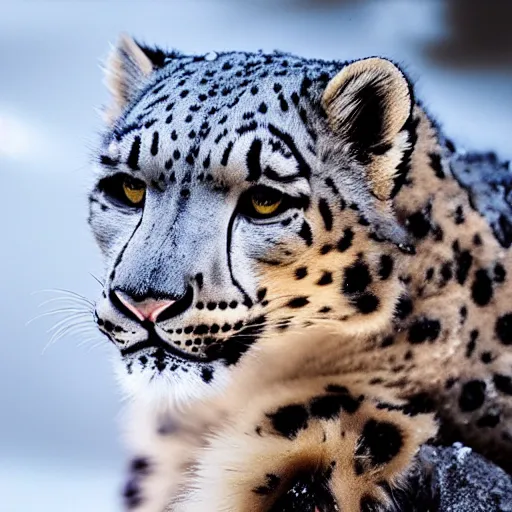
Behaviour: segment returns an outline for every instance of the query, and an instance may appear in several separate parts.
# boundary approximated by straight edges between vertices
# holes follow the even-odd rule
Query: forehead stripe
[[[249,173],[246,179],[247,181],[254,182],[258,180],[261,176],[262,172],[260,161],[261,151],[262,147],[262,143],[260,139],[256,138],[253,141],[247,154],[247,158],[246,160]]]
[[[268,128],[271,134],[280,139],[289,149],[298,163],[298,168],[299,174],[309,180],[311,174],[311,170],[305,159],[297,148],[291,136],[283,132],[277,128],[273,124],[269,124]]]

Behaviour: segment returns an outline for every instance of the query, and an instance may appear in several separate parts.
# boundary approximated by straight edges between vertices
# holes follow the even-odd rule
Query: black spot
[[[431,168],[434,170],[435,174],[438,178],[443,179],[445,178],[445,174],[442,167],[441,162],[441,157],[439,154],[435,153],[429,153],[430,163]]]
[[[124,500],[124,504],[127,509],[131,510],[136,508],[140,506],[143,502],[141,494],[141,489],[138,478],[132,478],[127,481],[125,485],[122,493]]]
[[[279,100],[281,110],[284,112],[288,111],[289,107],[287,102],[282,94],[280,94],[278,98]]]
[[[332,273],[325,271],[324,272],[322,276],[316,283],[317,285],[322,286],[330,284],[333,280],[332,277]]]
[[[333,246],[329,244],[325,244],[321,247],[320,252],[320,254],[323,255],[327,254],[332,251],[333,247]]]
[[[333,223],[333,218],[332,213],[329,206],[327,202],[323,197],[319,201],[319,210],[323,220],[325,228],[327,231],[331,231]]]
[[[467,318],[468,311],[466,306],[462,306],[459,311],[459,312],[461,319],[461,324],[464,324]]]
[[[412,344],[418,344],[423,343],[428,340],[431,342],[435,341],[439,337],[441,325],[439,321],[425,318],[417,318],[410,327],[408,334],[408,341]]]
[[[118,165],[119,164],[119,160],[115,160],[110,157],[106,155],[101,155],[100,158],[100,163],[105,166],[112,167],[114,167]]]
[[[332,419],[339,415],[341,410],[351,414],[355,413],[360,408],[360,402],[348,393],[342,393],[318,396],[313,398],[310,405],[311,416],[315,418],[324,419]]]
[[[462,389],[459,399],[459,407],[464,412],[471,412],[476,410],[482,406],[485,400],[485,392],[486,386],[485,382],[477,380],[472,380],[465,383]]]
[[[491,363],[493,361],[493,357],[491,352],[487,351],[483,351],[481,355],[481,359],[482,363],[487,364]]]
[[[141,141],[141,137],[137,135],[134,139],[131,148],[127,161],[127,165],[133,170],[139,170],[138,162],[139,160]]]
[[[257,294],[257,298],[260,303],[265,297],[267,292],[267,290],[266,288],[262,288],[258,290]]]
[[[473,244],[476,246],[480,246],[482,245],[482,241],[481,237],[478,233],[473,236]]]
[[[382,341],[380,345],[381,348],[385,348],[394,344],[394,340],[393,336],[386,336]]]
[[[234,144],[233,141],[230,141],[224,151],[223,154],[221,161],[221,165],[226,166],[227,166],[229,157],[232,150]]]
[[[455,253],[456,275],[457,282],[461,285],[464,284],[466,280],[471,266],[473,261],[473,258],[469,251],[466,250]]]
[[[500,341],[504,345],[512,345],[512,313],[507,313],[497,319],[495,326],[495,331],[496,335]]]
[[[355,452],[356,457],[364,457],[372,469],[380,465],[390,462],[399,452],[403,444],[402,434],[398,427],[389,422],[370,419],[365,424],[361,435],[357,443],[357,448]]]
[[[486,270],[484,269],[479,269],[475,274],[475,278],[472,284],[471,288],[473,301],[479,306],[485,306],[491,301],[493,294],[492,282]]]
[[[306,277],[308,273],[306,267],[300,267],[295,270],[295,276],[297,280],[298,280],[302,279]]]
[[[470,358],[474,352],[474,351],[476,347],[476,341],[480,332],[476,329],[475,329],[471,331],[470,335],[470,339],[466,347],[466,358]]]
[[[442,286],[446,285],[447,282],[452,279],[453,275],[452,266],[451,262],[446,262],[441,266],[441,270],[440,272],[442,279],[442,280],[440,284]]]
[[[358,297],[354,300],[352,302],[357,309],[363,314],[369,314],[377,310],[380,304],[380,300],[374,294],[367,292]]]
[[[435,409],[435,402],[427,393],[421,392],[407,398],[407,402],[402,408],[403,413],[410,416],[415,416],[419,414],[427,414],[433,412]]]
[[[501,417],[500,419],[500,414],[487,414],[478,419],[477,423],[477,427],[482,428],[493,428],[500,423]]]
[[[299,236],[305,240],[306,244],[306,245],[311,246],[313,242],[311,229],[308,223],[304,220],[302,224],[301,228],[299,232]]]
[[[385,280],[389,278],[393,270],[394,261],[391,256],[383,254],[380,258],[380,264],[378,273],[381,280]]]
[[[300,308],[305,306],[310,303],[309,302],[308,298],[303,296],[301,297],[297,297],[293,299],[290,300],[287,304],[288,307],[293,308]]]
[[[273,474],[266,474],[266,481],[265,485],[254,488],[252,492],[259,495],[267,495],[271,494],[276,491],[280,483],[281,479],[277,475]]]
[[[213,369],[210,367],[203,367],[201,371],[201,380],[202,378],[203,382],[208,383],[212,380],[213,376]]]
[[[463,223],[464,223],[465,219],[463,209],[464,208],[460,205],[456,207],[454,218],[455,224],[459,225]]]
[[[267,415],[270,420],[275,431],[289,439],[294,439],[300,430],[307,428],[308,422],[308,413],[305,406],[296,404],[298,405],[291,405],[285,406],[277,410],[275,413]]]
[[[261,103],[258,109],[259,112],[263,114],[265,114],[267,111],[268,110],[266,105],[265,103]]]
[[[512,395],[512,377],[500,374],[494,374],[493,379],[494,384],[496,388],[503,393],[508,395]]]
[[[372,280],[368,265],[359,259],[352,265],[345,269],[342,291],[345,294],[352,294],[364,292],[367,287],[371,284]]]
[[[413,308],[413,302],[409,297],[405,295],[401,295],[398,300],[397,304],[395,308],[396,313],[395,314],[398,319],[403,320],[409,316],[412,312]]]
[[[338,252],[344,252],[350,248],[351,247],[354,236],[354,234],[351,228],[345,228],[342,238],[338,241],[337,248]]]
[[[247,181],[255,182],[261,177],[262,171],[260,162],[260,158],[262,146],[261,140],[255,138],[253,141],[247,154],[247,159],[246,161],[249,172],[247,177]]]
[[[494,281],[499,283],[503,283],[505,281],[506,275],[506,271],[502,264],[497,262],[494,268]]]
[[[150,472],[150,466],[149,460],[145,457],[137,457],[131,460],[130,467],[130,472],[140,475],[148,475]]]
[[[429,233],[432,227],[428,218],[423,212],[419,211],[407,217],[407,225],[409,230],[413,235],[415,237],[419,239],[425,238]]]
[[[434,274],[434,269],[435,268],[431,267],[427,269],[425,277],[427,281],[430,281],[432,278]]]
[[[210,360],[219,359],[223,360],[226,365],[229,366],[236,364],[242,356],[253,344],[257,342],[266,322],[266,317],[262,315],[252,320],[244,325],[241,321],[234,324],[234,330],[240,331],[241,328],[244,327],[243,331],[234,334],[222,343],[214,343],[207,347],[205,351],[206,355]]]

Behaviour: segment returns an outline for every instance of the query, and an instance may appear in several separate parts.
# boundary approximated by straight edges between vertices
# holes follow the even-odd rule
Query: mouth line
[[[196,363],[210,363],[211,359],[204,357],[200,357],[181,351],[162,339],[155,331],[154,327],[152,325],[148,330],[148,338],[129,347],[121,350],[120,352],[123,357],[133,355],[145,349],[160,349],[172,356],[179,359]]]

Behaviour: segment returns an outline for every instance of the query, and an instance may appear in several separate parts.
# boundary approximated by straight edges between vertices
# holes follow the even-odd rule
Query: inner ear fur
[[[322,104],[327,116],[329,126],[334,135],[347,145],[356,159],[366,166],[372,192],[380,199],[386,200],[391,197],[394,184],[393,179],[397,173],[397,169],[406,151],[410,149],[408,132],[404,129],[411,116],[413,104],[411,88],[402,71],[390,61],[380,58],[368,58],[349,64],[329,82],[323,94]]]
[[[124,109],[142,88],[153,71],[163,64],[163,52],[159,50],[152,50],[139,45],[136,41],[126,34],[122,34],[110,54],[105,67],[105,82],[111,94],[111,100],[104,112],[105,121],[111,126],[120,117]]]

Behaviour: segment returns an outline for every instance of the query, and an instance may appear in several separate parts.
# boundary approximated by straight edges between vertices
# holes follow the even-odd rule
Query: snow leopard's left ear
[[[120,117],[124,109],[144,86],[152,72],[164,66],[167,55],[162,50],[145,47],[139,44],[128,35],[122,34],[110,54],[105,67],[105,77],[107,86],[112,96],[109,103],[104,112],[106,122],[111,125]]]
[[[350,63],[330,80],[323,94],[322,101],[332,135],[365,167],[369,186],[375,196],[382,200],[386,200],[392,197],[396,186],[396,178],[399,174],[399,165],[411,144],[407,128],[407,122],[411,116],[414,103],[411,86],[402,71],[390,61],[382,58],[368,58]]]

